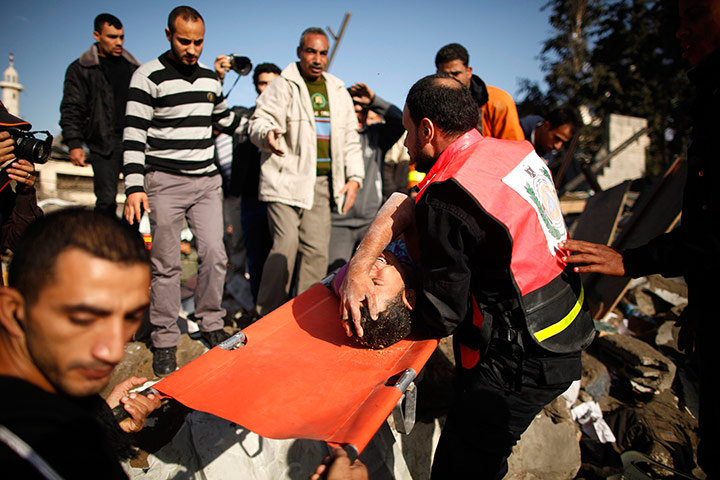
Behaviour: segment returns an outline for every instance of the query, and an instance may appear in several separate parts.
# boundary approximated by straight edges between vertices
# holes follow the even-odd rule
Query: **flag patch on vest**
[[[549,251],[554,256],[558,250],[559,243],[567,237],[566,228],[560,207],[560,203],[549,171],[540,157],[533,151],[524,158],[508,175],[503,178],[503,182],[518,193],[524,200],[528,202],[535,212],[545,235]]]

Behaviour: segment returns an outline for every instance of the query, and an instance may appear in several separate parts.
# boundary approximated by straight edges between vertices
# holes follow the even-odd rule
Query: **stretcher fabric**
[[[155,389],[193,409],[210,413],[236,423],[262,436],[275,439],[302,438],[321,440],[334,444],[352,444],[360,453],[391,412],[403,393],[393,386],[401,374],[409,368],[420,371],[438,344],[438,340],[409,338],[383,350],[370,350],[347,337],[339,319],[339,303],[337,297],[323,285],[318,284],[242,331],[247,337],[247,345],[231,351],[216,347],[155,385]]]

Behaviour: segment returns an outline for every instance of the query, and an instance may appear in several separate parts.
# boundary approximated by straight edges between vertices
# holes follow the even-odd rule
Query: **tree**
[[[674,34],[677,28],[677,8],[672,2],[643,0],[617,0],[609,3],[599,24],[600,33],[590,59],[592,67],[591,81],[585,85],[583,95],[592,107],[596,115],[603,118],[612,112],[646,118],[648,122],[650,142],[648,169],[655,174],[671,160],[672,155],[682,152],[689,131],[688,112],[691,96],[686,75],[687,66],[681,58],[681,50]],[[668,142],[667,135],[671,130],[674,134],[672,141]]]
[[[561,103],[587,106],[595,117],[604,118],[611,113],[616,113],[648,118],[650,143],[648,167],[654,174],[670,161],[673,155],[681,152],[688,135],[689,83],[685,76],[687,65],[681,60],[680,49],[674,35],[677,25],[677,8],[674,2],[643,0],[590,0],[574,1],[552,0],[543,7],[553,9],[549,20],[557,34],[545,42],[540,58],[549,88],[544,94],[536,85],[526,81],[524,85],[525,98],[519,104],[525,115],[531,107],[542,113]],[[579,145],[593,153],[598,149],[602,134],[601,128],[585,128]]]

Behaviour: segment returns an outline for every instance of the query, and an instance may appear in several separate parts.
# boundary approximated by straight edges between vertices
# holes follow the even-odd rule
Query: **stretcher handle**
[[[229,351],[245,345],[247,342],[247,336],[241,331],[236,333],[216,346]],[[118,423],[130,416],[128,412],[124,408],[122,404],[121,404],[112,409],[113,416]],[[154,388],[150,386],[138,392],[141,395],[147,396],[154,393],[157,397],[162,395]]]
[[[130,417],[130,415],[124,408],[123,404],[120,404],[112,409],[112,413],[115,420],[119,423],[123,420]],[[141,395],[146,396],[153,394],[159,397],[162,395],[154,387],[150,386],[136,393]]]
[[[244,346],[247,342],[247,337],[241,330],[216,346],[220,347],[225,350],[229,351]]]
[[[396,431],[402,434],[408,434],[412,431],[415,422],[416,412],[417,389],[413,381],[416,377],[416,373],[414,369],[408,367],[394,386],[400,390],[403,394],[395,406],[392,413]]]

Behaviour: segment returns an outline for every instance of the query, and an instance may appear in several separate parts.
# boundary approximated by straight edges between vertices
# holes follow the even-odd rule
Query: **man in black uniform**
[[[380,210],[350,263],[341,290],[341,312],[348,335],[354,334],[349,324],[350,315],[358,335],[362,336],[360,305],[366,301],[372,317],[377,318],[377,287],[370,274],[383,247],[401,233],[417,233],[421,285],[413,313],[414,328],[439,338],[454,333],[456,360],[460,390],[445,423],[433,462],[432,478],[468,478],[501,479],[507,471],[507,459],[513,446],[540,410],[569,387],[581,374],[580,351],[594,339],[594,328],[586,307],[580,277],[562,262],[558,245],[567,235],[550,173],[529,142],[512,142],[483,136],[475,129],[478,117],[477,106],[469,90],[455,79],[437,74],[420,80],[409,90],[402,121],[408,133],[405,144],[418,171],[427,173],[415,201],[396,192]]]

